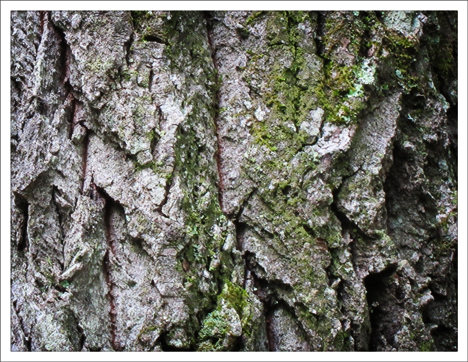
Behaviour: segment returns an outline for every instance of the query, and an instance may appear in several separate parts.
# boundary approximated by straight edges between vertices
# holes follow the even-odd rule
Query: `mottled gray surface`
[[[11,252],[11,350],[16,351],[165,351],[169,350],[320,351],[378,350],[383,351],[457,350],[457,13],[441,12],[57,12],[40,11],[11,13]]]

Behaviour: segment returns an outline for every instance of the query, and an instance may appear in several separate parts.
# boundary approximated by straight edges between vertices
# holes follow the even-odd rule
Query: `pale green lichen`
[[[198,350],[203,351],[224,351],[233,349],[237,338],[243,333],[249,335],[251,327],[250,324],[252,320],[249,306],[250,306],[247,292],[239,286],[226,280],[223,289],[218,299],[216,308],[204,319],[202,328],[199,333],[198,338]]]

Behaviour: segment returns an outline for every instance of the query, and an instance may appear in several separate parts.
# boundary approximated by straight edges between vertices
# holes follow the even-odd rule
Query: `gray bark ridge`
[[[457,351],[457,17],[455,12],[391,11],[387,12],[221,11],[199,12],[139,11],[18,11],[11,14],[11,351],[434,351]]]

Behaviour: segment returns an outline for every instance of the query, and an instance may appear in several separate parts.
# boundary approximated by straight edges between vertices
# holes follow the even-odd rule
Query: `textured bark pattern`
[[[90,351],[242,350],[246,351],[457,350],[457,13],[451,12],[57,12],[12,12],[11,115],[11,350]]]

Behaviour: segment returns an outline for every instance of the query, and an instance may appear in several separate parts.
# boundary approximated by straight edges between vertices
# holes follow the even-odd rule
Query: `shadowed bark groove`
[[[117,315],[115,300],[114,279],[112,273],[112,264],[116,263],[115,235],[113,223],[116,208],[120,206],[101,188],[97,187],[97,191],[100,196],[104,198],[105,202],[104,211],[104,227],[107,246],[103,261],[103,266],[106,283],[107,283],[108,291],[107,297],[109,301],[110,309],[110,339],[113,349],[117,351],[122,349],[121,348],[116,336],[116,313]]]

